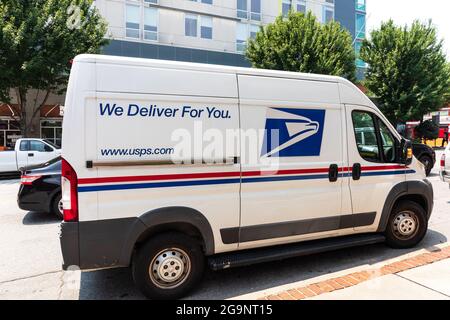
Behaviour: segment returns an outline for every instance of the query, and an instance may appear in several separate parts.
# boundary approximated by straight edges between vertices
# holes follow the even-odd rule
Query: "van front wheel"
[[[418,204],[412,201],[403,201],[396,205],[392,212],[388,222],[387,228],[385,232],[386,240],[387,244],[392,247],[401,249],[414,247],[423,239],[427,231],[428,223],[425,210]]]
[[[153,299],[177,299],[184,296],[195,287],[201,279],[203,274],[205,262],[204,256],[200,246],[196,240],[181,233],[171,232],[158,235],[150,239],[141,247],[137,251],[133,258],[132,269],[133,277],[137,286],[146,297]]]

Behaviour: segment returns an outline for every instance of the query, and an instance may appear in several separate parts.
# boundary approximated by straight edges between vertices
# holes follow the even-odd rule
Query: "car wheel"
[[[56,215],[58,218],[63,219],[63,212],[62,203],[61,194],[57,194],[53,199],[52,204],[52,213]]]
[[[419,160],[425,167],[426,172],[426,176],[429,176],[433,167],[433,164],[432,159],[428,156],[422,156]]]
[[[390,247],[401,249],[415,247],[424,237],[428,228],[428,222],[425,210],[420,205],[415,202],[409,201],[402,201],[394,208],[389,219],[386,231],[385,230],[386,242]]]
[[[171,232],[158,235],[150,239],[139,248],[133,257],[132,268],[133,278],[136,285],[145,296],[152,299],[177,299],[183,297],[197,285],[201,279],[203,274],[205,264],[205,260],[200,244],[194,239],[181,233]]]

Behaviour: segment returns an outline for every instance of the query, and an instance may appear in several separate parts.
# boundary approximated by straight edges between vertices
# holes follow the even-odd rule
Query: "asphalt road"
[[[142,295],[135,289],[129,269],[113,269],[85,272],[61,272],[61,256],[59,244],[59,221],[50,214],[22,211],[17,207],[16,198],[19,185],[19,180],[2,180],[0,184],[0,299],[143,299]],[[216,272],[208,271],[200,287],[187,299],[225,299],[234,298],[305,280],[362,266],[368,266],[418,250],[449,242],[450,236],[450,187],[439,180],[437,163],[429,179],[433,184],[435,195],[435,205],[426,237],[419,247],[407,250],[393,250],[381,244],[343,250],[259,265]]]

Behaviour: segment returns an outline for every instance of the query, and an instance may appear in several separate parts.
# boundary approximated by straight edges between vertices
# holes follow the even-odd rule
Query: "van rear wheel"
[[[412,201],[402,201],[394,207],[388,222],[387,228],[385,232],[386,240],[388,245],[394,248],[410,248],[416,246],[424,237],[427,231],[428,223],[425,210],[418,204]]]
[[[197,285],[201,279],[203,274],[205,262],[204,256],[200,246],[196,240],[181,233],[171,232],[158,235],[150,239],[141,247],[137,251],[133,258],[132,269],[133,277],[136,285],[145,296],[152,299],[175,299],[183,297]]]

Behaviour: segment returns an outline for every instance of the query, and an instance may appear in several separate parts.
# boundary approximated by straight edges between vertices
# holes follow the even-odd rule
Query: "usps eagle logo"
[[[296,109],[284,108],[271,108],[267,111],[264,140],[261,155],[263,157],[296,157],[319,156],[322,144],[325,115],[325,110]]]

